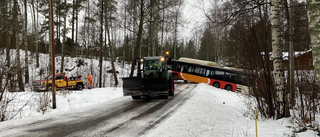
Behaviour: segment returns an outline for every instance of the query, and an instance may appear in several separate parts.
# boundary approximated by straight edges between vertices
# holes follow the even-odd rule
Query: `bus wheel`
[[[176,74],[174,74],[173,77],[174,80],[178,80],[178,75]]]
[[[232,86],[230,85],[226,85],[225,88],[225,90],[230,91],[232,91]]]
[[[220,88],[220,84],[217,82],[216,81],[213,85],[214,87],[219,88]]]

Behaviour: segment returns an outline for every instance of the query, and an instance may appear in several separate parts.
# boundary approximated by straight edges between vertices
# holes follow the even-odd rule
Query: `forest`
[[[65,57],[80,58],[94,58],[99,60],[100,72],[100,76],[99,87],[102,87],[101,81],[102,65],[103,60],[110,60],[114,74],[115,86],[119,86],[114,63],[131,64],[131,77],[135,67],[134,61],[136,57],[161,55],[166,51],[171,51],[170,56],[174,59],[185,57],[195,58],[217,62],[222,66],[234,67],[248,70],[249,78],[250,94],[255,97],[261,114],[268,118],[278,118],[291,116],[290,109],[297,113],[302,121],[309,122],[315,120],[315,114],[320,111],[319,78],[319,41],[319,19],[319,15],[312,13],[320,13],[319,2],[312,1],[280,0],[238,0],[228,1],[201,0],[195,8],[199,8],[206,17],[205,21],[199,26],[195,26],[190,38],[181,37],[184,32],[179,31],[181,27],[185,25],[185,21],[183,17],[183,8],[189,0],[53,0],[53,10],[55,57],[60,57],[63,63]],[[0,62],[0,87],[1,91],[0,102],[2,99],[2,95],[10,89],[18,91],[25,91],[25,86],[30,84],[35,79],[30,79],[28,65],[30,60],[36,60],[36,66],[39,67],[39,53],[51,54],[50,31],[50,0],[0,0],[0,53],[4,55]],[[294,63],[291,67],[283,65],[283,53],[290,53],[288,58],[293,58],[295,52],[306,52],[312,50],[314,70],[304,70]],[[56,68],[59,72],[63,72],[64,67],[62,62],[60,67]],[[208,9],[203,8],[200,4],[210,4]],[[20,55],[25,56],[22,61]],[[29,58],[29,52],[33,58]],[[257,79],[259,79],[259,83],[257,87]]]

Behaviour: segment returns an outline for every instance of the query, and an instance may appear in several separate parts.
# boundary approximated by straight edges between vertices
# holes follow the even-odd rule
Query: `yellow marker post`
[[[256,137],[258,137],[257,124],[257,111],[255,106],[255,123],[256,133]]]

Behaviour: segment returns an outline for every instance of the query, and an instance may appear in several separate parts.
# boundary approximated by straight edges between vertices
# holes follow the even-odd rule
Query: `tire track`
[[[187,100],[192,96],[190,90],[196,87],[192,84],[176,84],[175,96],[165,99],[153,98],[150,100],[146,99],[136,100],[132,100],[125,97],[114,102],[99,106],[95,108],[77,113],[73,113],[69,115],[61,115],[61,117],[53,118],[33,123],[19,127],[19,130],[13,130],[10,132],[19,131],[19,133],[12,133],[5,136],[50,136],[54,137],[59,136],[141,136],[150,131],[178,110],[184,103]]]

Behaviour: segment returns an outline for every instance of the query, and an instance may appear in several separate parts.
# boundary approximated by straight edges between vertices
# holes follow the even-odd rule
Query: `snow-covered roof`
[[[308,52],[312,51],[310,48],[309,50],[303,51],[298,51],[294,52],[295,57],[297,57]],[[289,52],[282,52],[283,56],[283,60],[288,60],[289,58]],[[273,52],[269,52],[269,55],[270,59],[268,60],[273,60],[272,53]],[[261,55],[265,55],[265,52],[261,52]]]

